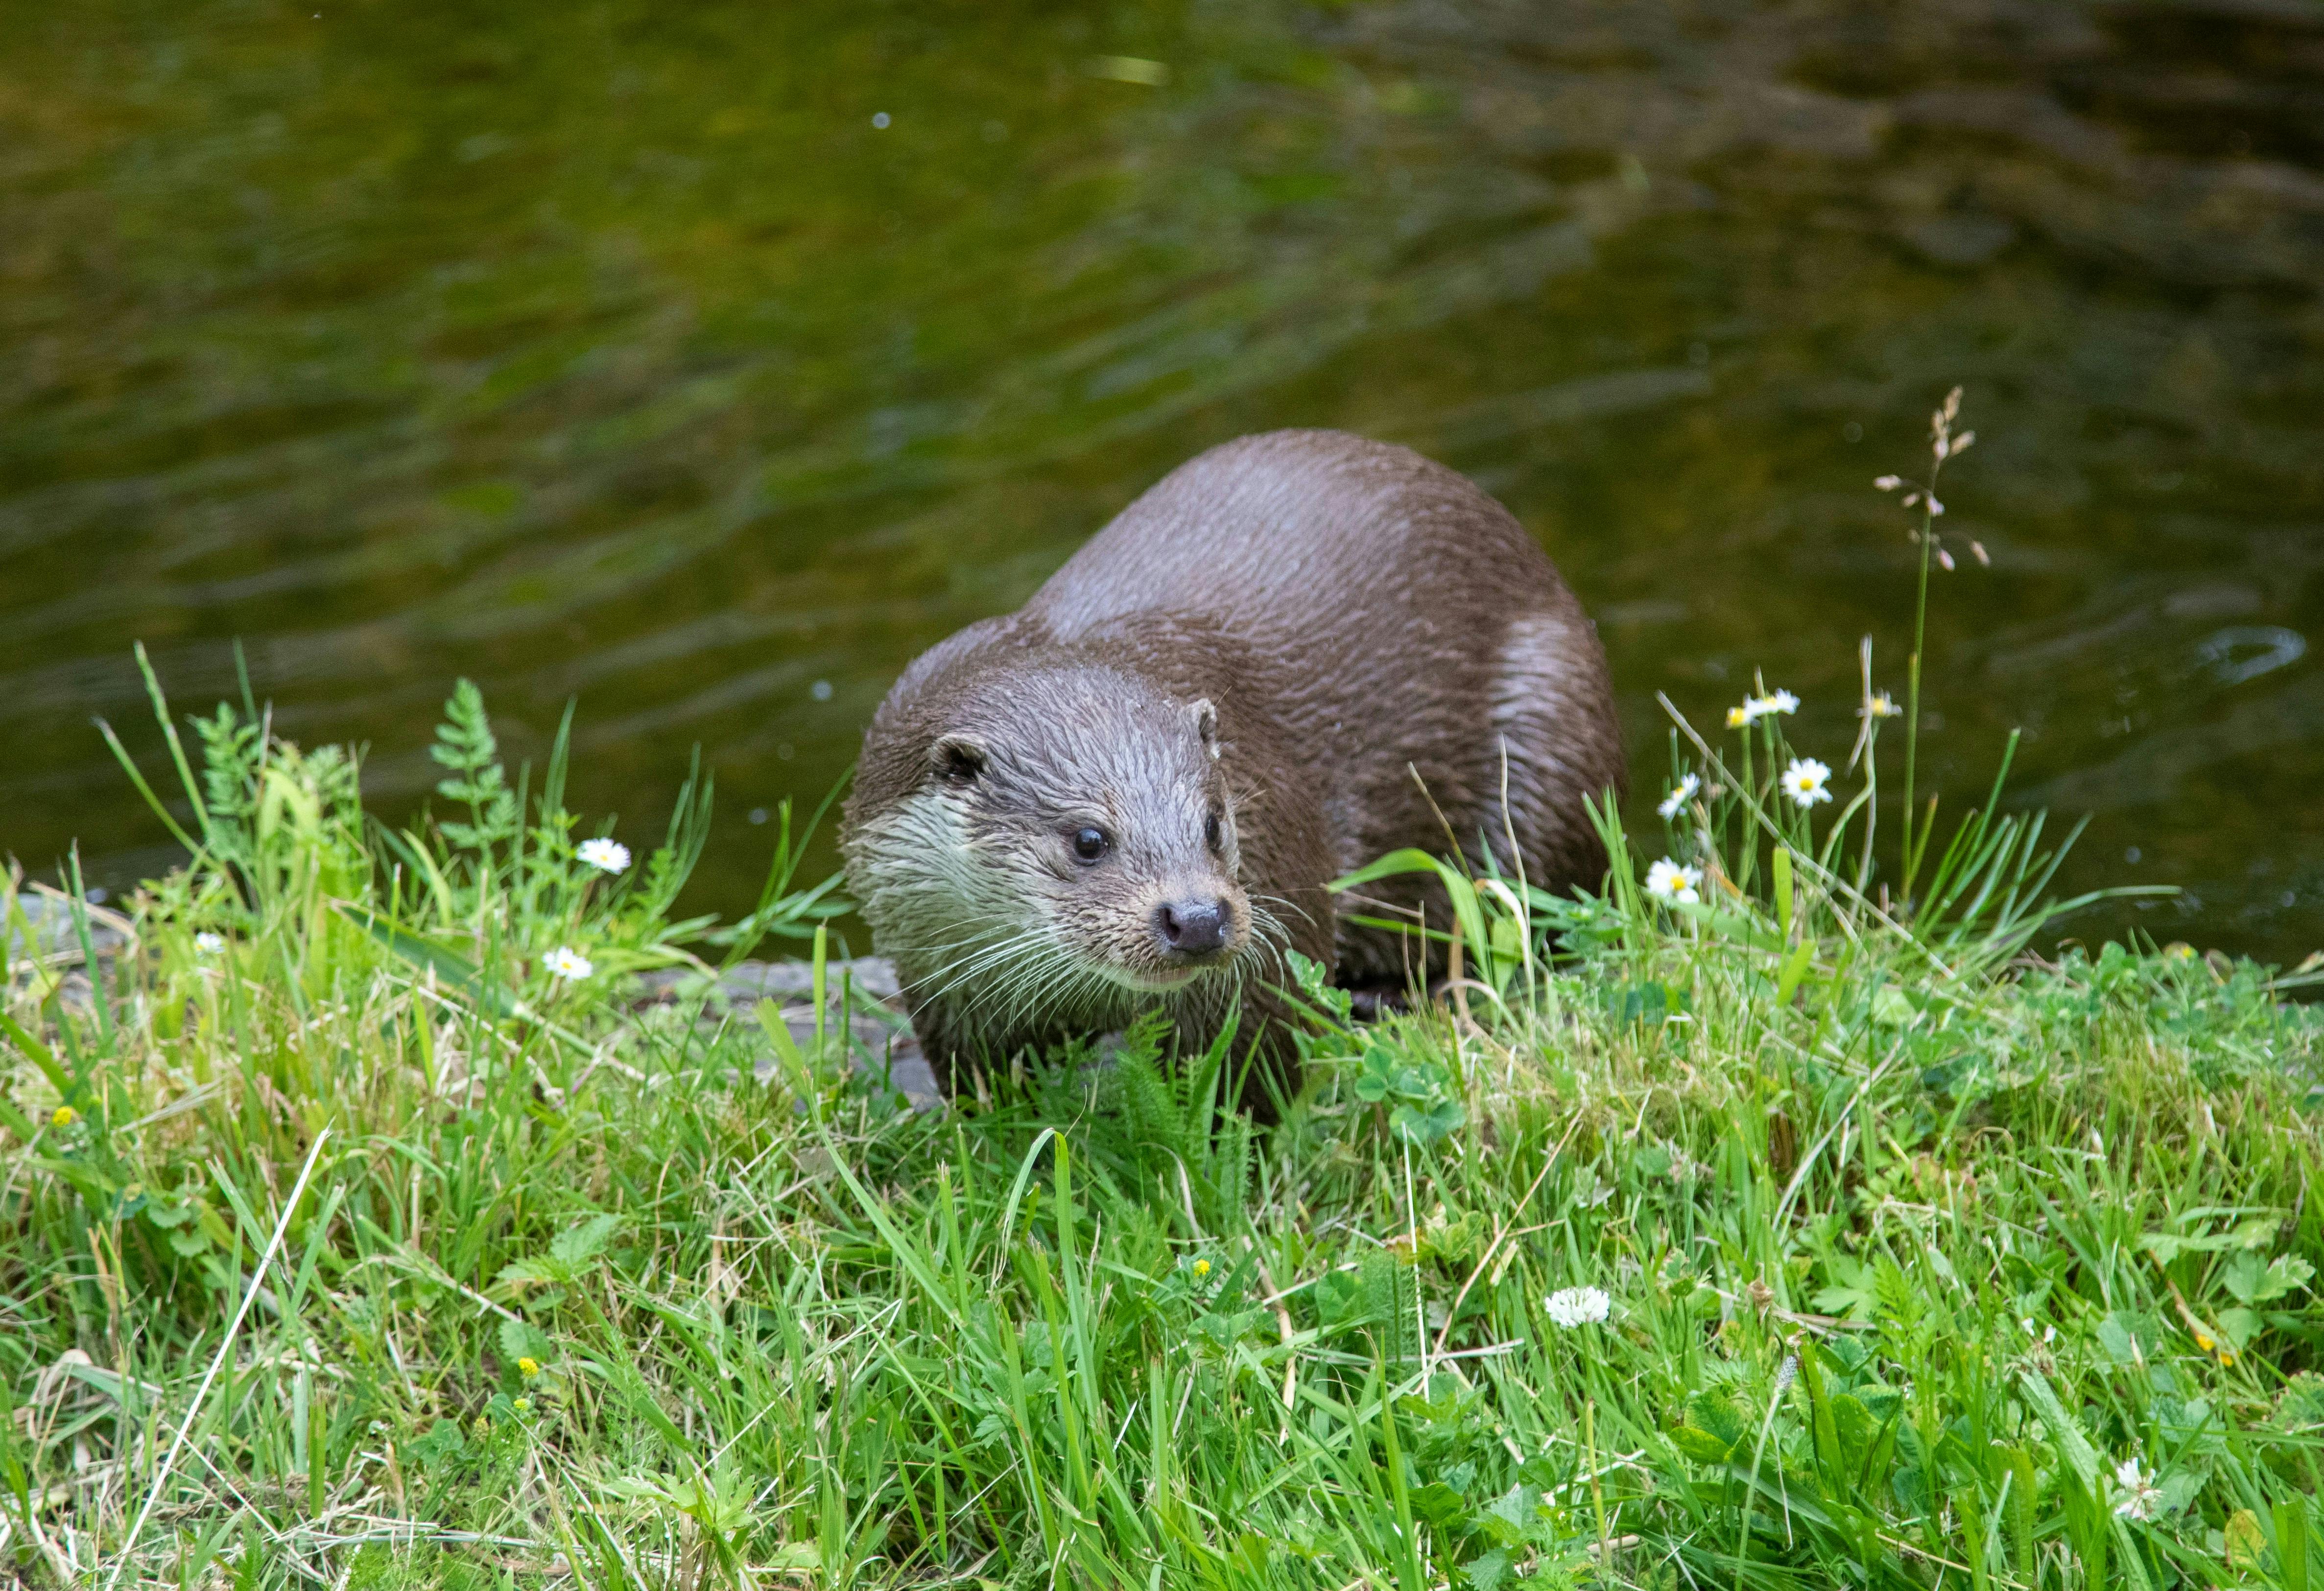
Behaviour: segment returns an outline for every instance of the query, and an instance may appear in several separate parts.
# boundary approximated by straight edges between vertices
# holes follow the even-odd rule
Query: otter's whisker
[[[954,964],[959,952],[979,953],[1010,939],[1021,938],[1024,931],[999,941],[995,941],[993,929],[982,929],[956,940],[915,948],[921,956],[946,958],[944,964],[946,968]]]
[[[980,1007],[1006,999],[1011,1016],[1023,1009],[1035,990],[1057,977],[1067,959],[1047,933],[1035,931],[1018,936],[1010,943],[982,958],[981,968],[988,969],[1007,961],[1019,963],[1007,975],[983,980],[983,986],[971,992],[971,1007]]]
[[[1279,904],[1311,924],[1315,921],[1314,915],[1287,897],[1279,895],[1253,893],[1249,897],[1252,902],[1268,901]]]
[[[1084,974],[1073,957],[1054,946],[1047,956],[1017,989],[1010,1020],[1037,1030],[1046,1027],[1054,1018],[1072,1015],[1071,1000],[1083,994]]]
[[[933,1002],[963,985],[977,979],[983,972],[1044,942],[1047,936],[1038,929],[1024,931],[991,945],[962,961],[949,964],[910,986],[915,990],[940,975],[947,979],[942,985],[920,997],[924,1002]]]
[[[998,1010],[1007,1011],[1013,1022],[1015,1013],[1023,1008],[1034,981],[1049,976],[1045,957],[1026,961],[1021,952],[1012,970],[1004,975],[984,977],[970,984],[965,996],[965,1008],[981,1016]]]
[[[988,965],[1020,949],[1030,934],[1019,934],[980,949],[969,956],[945,961],[925,978],[916,979],[906,989],[917,994],[940,978],[945,980],[940,987],[926,992],[925,998],[932,999],[939,997],[962,980],[973,976]]]

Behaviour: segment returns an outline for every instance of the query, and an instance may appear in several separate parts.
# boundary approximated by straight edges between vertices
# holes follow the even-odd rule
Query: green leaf
[[[597,1256],[622,1224],[621,1217],[604,1212],[561,1233],[552,1241],[550,1252],[556,1259],[576,1271],[588,1261]]]
[[[1729,1454],[1747,1441],[1750,1434],[1748,1420],[1725,1395],[1706,1390],[1693,1394],[1689,1402],[1691,1423],[1723,1444]]]
[[[2101,1462],[2078,1424],[2067,1413],[2046,1378],[2033,1370],[2021,1371],[2018,1380],[2030,1405],[2043,1422],[2085,1491],[2094,1496],[2098,1495]]]
[[[1875,994],[1871,1007],[1871,1015],[1874,1021],[1884,1025],[1904,1025],[1908,1024],[1919,1014],[1911,1000],[1900,990],[1892,986],[1883,986]]]
[[[431,759],[453,772],[436,786],[439,794],[470,807],[472,823],[443,823],[444,834],[456,844],[481,851],[516,835],[519,821],[513,793],[509,790],[497,755],[497,746],[477,685],[465,677],[457,680],[453,696],[445,704],[445,721],[438,726],[436,743],[429,748]]]
[[[1810,968],[1816,947],[1813,940],[1806,940],[1798,944],[1786,959],[1780,970],[1775,1002],[1779,1007],[1788,1005]]]
[[[4,1013],[0,1013],[0,1032],[39,1070],[66,1103],[73,1103],[78,1097],[78,1084],[58,1063],[52,1053],[16,1022]]]
[[[2232,1573],[2256,1568],[2266,1546],[2265,1534],[2257,1516],[2251,1509],[2244,1508],[2236,1511],[2227,1521],[2223,1532],[2227,1564]]]
[[[2297,1289],[2305,1287],[2314,1275],[2314,1269],[2308,1262],[2294,1255],[2280,1255],[2271,1262],[2264,1262],[2257,1254],[2247,1252],[2238,1254],[2227,1265],[2222,1279],[2228,1292],[2246,1306],[2253,1306],[2274,1301]]]
[[[1433,871],[1446,889],[1465,942],[1480,963],[1489,960],[1491,942],[1485,927],[1477,888],[1464,871],[1418,849],[1407,848],[1390,852],[1373,862],[1325,886],[1336,894],[1386,877]]]
[[[2307,1505],[2305,1499],[2296,1496],[2274,1504],[2278,1577],[2285,1591],[2309,1591]]]
[[[2153,1317],[2126,1311],[2114,1311],[2100,1320],[2096,1332],[2099,1346],[2115,1365],[2126,1366],[2153,1362],[2159,1355],[2163,1338]]]
[[[1831,1398],[1831,1411],[1843,1466],[1851,1476],[1858,1471],[1878,1431],[1879,1422],[1874,1419],[1866,1404],[1853,1393],[1840,1393]]]
[[[406,1458],[415,1460],[423,1470],[431,1471],[442,1468],[460,1457],[466,1449],[466,1442],[456,1419],[438,1419],[426,1433],[403,1445],[402,1453]]]
[[[1833,1283],[1819,1290],[1812,1300],[1818,1311],[1864,1323],[1872,1320],[1878,1303],[1877,1278],[1871,1267],[1847,1256],[1835,1255],[1829,1259],[1826,1269],[1835,1277]]]
[[[1411,1494],[1411,1507],[1416,1516],[1425,1520],[1438,1532],[1451,1534],[1452,1527],[1466,1519],[1466,1501],[1461,1493],[1440,1482],[1432,1482]]]
[[[1410,1141],[1422,1144],[1436,1143],[1459,1128],[1465,1119],[1465,1109],[1459,1101],[1448,1099],[1425,1109],[1410,1105],[1400,1105],[1391,1115],[1391,1129]]]
[[[1476,1515],[1475,1527],[1499,1546],[1513,1546],[1524,1540],[1529,1528],[1534,1524],[1538,1510],[1539,1494],[1520,1482]]]
[[[1496,1548],[1467,1564],[1463,1569],[1468,1585],[1475,1591],[1497,1591],[1509,1577],[1512,1562],[1511,1553],[1504,1548]]]
[[[519,1359],[530,1358],[537,1363],[545,1363],[550,1356],[550,1342],[546,1334],[528,1322],[504,1317],[499,1322],[497,1337],[501,1356],[510,1372],[515,1371]]]
[[[1696,1426],[1687,1424],[1670,1433],[1674,1445],[1687,1458],[1705,1464],[1722,1465],[1729,1462],[1733,1453],[1733,1444]]]

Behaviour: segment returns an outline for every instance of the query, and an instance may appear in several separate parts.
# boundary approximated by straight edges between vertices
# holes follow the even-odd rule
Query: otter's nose
[[[1231,910],[1222,900],[1194,898],[1164,903],[1156,908],[1154,920],[1158,935],[1167,952],[1194,957],[1217,951],[1227,942],[1231,927]]]

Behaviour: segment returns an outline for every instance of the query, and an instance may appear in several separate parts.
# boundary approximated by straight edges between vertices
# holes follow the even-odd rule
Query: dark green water
[[[1876,636],[1878,681],[1902,690],[1914,548],[1873,476],[1921,460],[1928,407],[1957,381],[1980,442],[1949,474],[1947,526],[1993,555],[1937,581],[1930,648],[1931,758],[1950,807],[1979,790],[2009,727],[2024,726],[2021,795],[2096,820],[2068,882],[2180,882],[2181,901],[2087,919],[2292,961],[2324,940],[2324,8],[2306,0],[2190,5],[1696,3],[1045,5],[7,5],[0,80],[0,845],[43,872],[78,835],[95,876],[117,887],[169,855],[88,723],[103,713],[156,754],[128,646],[143,638],[183,708],[234,693],[233,639],[293,739],[367,740],[371,789],[392,807],[425,793],[427,731],[455,675],[478,678],[515,753],[539,756],[566,698],[580,698],[579,796],[650,840],[696,741],[719,773],[722,820],[699,892],[706,908],[739,910],[766,859],[752,810],[829,785],[899,665],[963,622],[1016,604],[1115,508],[1201,446],[1257,428],[1327,424],[1409,442],[1471,474],[1537,530],[1601,621],[1623,696],[1644,819],[1666,765],[1657,691],[1710,724],[1758,669],[1806,698],[1794,737],[1839,764],[1853,734],[1857,637]]]

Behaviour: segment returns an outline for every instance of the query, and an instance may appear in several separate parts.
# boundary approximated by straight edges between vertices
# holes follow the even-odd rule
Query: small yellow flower
[[[2208,1334],[2199,1330],[2194,1333],[2194,1338],[2200,1349],[2205,1352],[2211,1352],[2216,1347],[2215,1341]]]
[[[1210,1262],[1204,1259],[1195,1261],[1192,1268],[1194,1274],[1198,1278],[1207,1276],[1212,1268]]]
[[[513,1401],[513,1409],[521,1414],[525,1414],[530,1412],[532,1406],[530,1398],[521,1396]]]
[[[51,1125],[58,1129],[69,1128],[78,1118],[78,1113],[69,1105],[60,1105],[52,1114]]]
[[[528,1378],[537,1376],[540,1372],[540,1366],[537,1361],[530,1356],[521,1356],[517,1362],[517,1366],[522,1375]]]
[[[2223,1368],[2232,1366],[2236,1360],[2236,1356],[2234,1350],[2221,1346],[2217,1351],[2218,1362]]]

